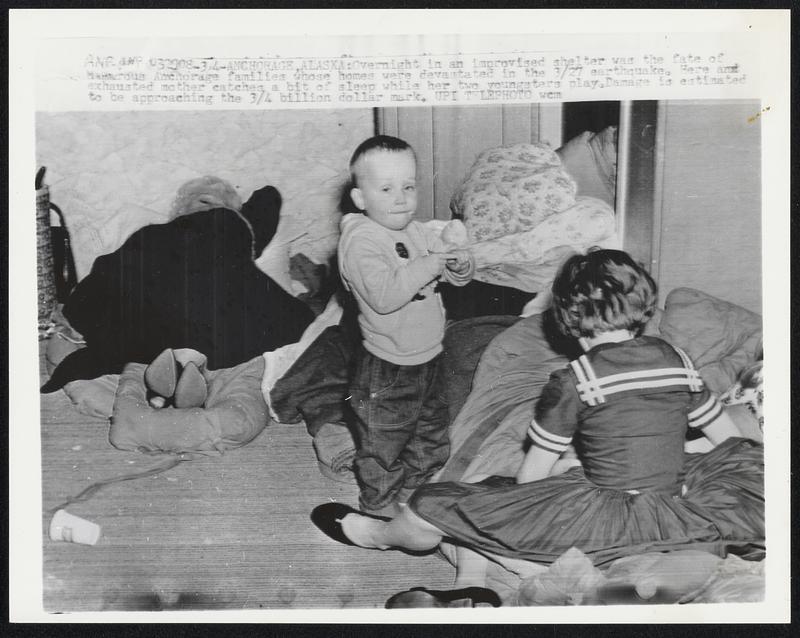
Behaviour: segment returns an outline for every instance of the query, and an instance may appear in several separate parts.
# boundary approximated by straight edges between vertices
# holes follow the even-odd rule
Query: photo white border
[[[789,620],[789,479],[790,475],[789,274],[789,110],[789,11],[763,10],[383,10],[157,10],[119,10],[37,10],[11,10],[9,14],[9,431],[9,544],[9,606],[11,622],[332,622],[423,623],[447,621],[469,623],[628,623],[783,622]],[[769,553],[766,558],[767,586],[765,603],[712,605],[487,609],[459,610],[458,615],[438,610],[294,610],[195,612],[114,612],[47,614],[42,609],[42,556],[41,521],[41,489],[35,260],[35,219],[31,181],[35,165],[34,136],[35,109],[34,88],[36,48],[46,38],[99,37],[282,36],[396,35],[411,34],[598,34],[623,32],[646,43],[647,34],[668,32],[703,35],[711,24],[715,33],[756,34],[764,59],[759,70],[762,104],[771,108],[762,118],[762,208],[765,373],[770,387],[765,405],[766,433],[767,521]]]

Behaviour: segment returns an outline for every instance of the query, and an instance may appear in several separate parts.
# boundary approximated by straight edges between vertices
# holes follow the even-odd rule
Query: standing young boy
[[[445,320],[444,308],[435,287],[440,277],[456,285],[465,285],[474,274],[474,260],[466,250],[448,250],[433,230],[413,220],[416,209],[416,158],[412,148],[403,140],[383,135],[367,139],[354,151],[350,164],[353,187],[350,193],[353,202],[364,214],[348,214],[342,220],[338,254],[340,272],[346,287],[354,293],[358,306],[363,346],[351,386],[350,401],[355,414],[355,436],[357,448],[355,468],[360,488],[360,507],[372,511],[387,508],[427,481],[449,456],[448,415],[445,403],[441,357]]]

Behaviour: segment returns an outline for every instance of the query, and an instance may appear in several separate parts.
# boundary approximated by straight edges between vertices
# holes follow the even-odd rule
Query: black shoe
[[[345,545],[357,546],[344,533],[341,527],[341,520],[348,514],[352,513],[386,522],[392,520],[387,517],[375,516],[362,512],[342,503],[330,502],[318,506],[313,509],[310,517],[315,526],[332,539]]]
[[[416,587],[407,591],[396,594],[388,599],[385,605],[386,609],[397,608],[408,608],[433,607],[446,608],[456,601],[462,600],[471,602],[471,608],[483,603],[496,607],[501,607],[501,601],[497,593],[490,589],[481,587],[471,587],[449,590],[432,590],[422,587]]]
[[[345,535],[341,527],[341,520],[348,514],[352,513],[383,522],[390,522],[393,518],[370,514],[341,503],[331,502],[315,507],[310,516],[311,520],[321,531],[334,540],[343,544],[360,547]],[[391,549],[413,556],[426,556],[436,551],[436,547],[423,550],[414,550],[401,547],[392,547]]]

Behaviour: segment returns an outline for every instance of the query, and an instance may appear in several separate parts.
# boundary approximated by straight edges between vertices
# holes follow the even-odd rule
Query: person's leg
[[[340,422],[325,422],[318,426],[312,441],[312,445],[316,455],[320,472],[329,479],[342,483],[355,484],[356,480],[354,474],[354,462],[356,450],[353,436],[348,425]]]
[[[364,351],[356,370],[351,388],[350,404],[355,416],[353,424],[357,447],[354,465],[360,489],[360,505],[362,509],[372,511],[379,510],[394,503],[404,485],[406,469],[400,458],[413,431],[419,400],[415,366],[398,366]]]
[[[456,575],[453,586],[454,588],[473,587],[485,587],[486,574],[489,561],[486,557],[462,546],[456,546],[455,550],[456,554]]]
[[[362,547],[379,549],[402,548],[417,551],[422,551],[435,548],[443,538],[443,532],[417,515],[405,506],[399,514],[388,522],[356,514],[349,514],[342,519],[341,524],[342,530],[352,542]]]
[[[413,490],[425,483],[445,464],[449,456],[450,446],[448,432],[448,410],[444,392],[444,369],[441,355],[419,367],[418,384],[421,404],[414,430],[400,459],[406,467],[406,473],[404,487],[406,491]]]

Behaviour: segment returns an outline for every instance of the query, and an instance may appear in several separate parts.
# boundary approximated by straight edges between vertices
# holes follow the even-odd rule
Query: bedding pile
[[[452,197],[450,208],[454,219],[462,220],[466,229],[466,241],[475,256],[477,268],[475,278],[480,281],[535,292],[546,289],[566,256],[574,252],[584,252],[592,246],[618,247],[613,209],[602,199],[579,195],[578,185],[557,153],[544,144],[518,144],[511,146],[488,149],[479,155],[466,177]]]

